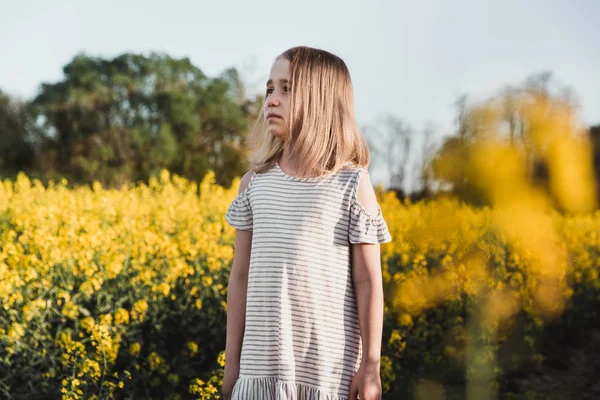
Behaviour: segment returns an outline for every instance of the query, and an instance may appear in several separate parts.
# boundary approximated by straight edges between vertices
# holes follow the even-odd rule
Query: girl
[[[256,149],[251,158],[253,168],[243,176],[237,196],[228,208],[225,218],[236,230],[235,252],[228,288],[226,361],[222,393],[225,400],[349,400],[379,400],[381,396],[380,359],[383,313],[383,296],[379,245],[392,240],[378,203],[367,170],[370,154],[354,118],[352,84],[348,69],[342,60],[329,52],[307,47],[293,47],[277,57],[270,71],[263,110],[249,138]]]

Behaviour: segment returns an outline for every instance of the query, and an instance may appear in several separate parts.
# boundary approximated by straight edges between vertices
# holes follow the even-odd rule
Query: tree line
[[[18,101],[0,92],[0,171],[3,176],[12,176],[22,171],[45,182],[66,177],[71,183],[84,184],[97,180],[107,186],[117,186],[127,182],[144,181],[164,168],[193,180],[201,180],[208,170],[214,170],[219,183],[226,184],[244,172],[244,137],[249,124],[254,120],[260,106],[260,98],[246,98],[243,85],[236,69],[228,69],[218,77],[208,77],[187,59],[174,59],[165,55],[152,54],[148,57],[135,54],[124,54],[112,59],[105,59],[79,54],[64,69],[64,79],[55,83],[43,83],[36,97],[29,101]]]
[[[63,68],[64,78],[56,83],[42,83],[36,96],[29,100],[18,100],[0,90],[0,176],[13,178],[21,171],[44,182],[66,178],[72,184],[91,184],[95,179],[107,187],[117,187],[126,182],[146,181],[164,168],[192,180],[201,180],[209,170],[214,171],[218,183],[227,186],[247,169],[245,139],[260,110],[264,94],[249,94],[238,70],[231,67],[216,77],[207,76],[187,58],[175,59],[163,54],[152,53],[148,56],[126,53],[110,59],[78,54]],[[399,197],[431,198],[440,193],[450,192],[471,203],[479,204],[486,202],[464,172],[459,170],[453,175],[444,173],[439,169],[440,160],[456,157],[477,138],[486,134],[482,120],[489,111],[490,100],[471,103],[465,94],[456,101],[456,127],[439,143],[434,143],[436,129],[430,124],[421,130],[414,129],[409,122],[394,115],[386,115],[362,127],[373,154],[373,160],[385,169],[389,178],[388,189],[396,191]],[[527,146],[531,135],[518,108],[519,101],[528,96],[547,96],[577,107],[574,91],[564,87],[556,89],[551,73],[543,72],[527,78],[523,84],[507,87],[492,98],[502,112],[501,118],[506,127],[505,140]],[[589,128],[588,133],[593,150],[593,159],[596,182],[600,182],[600,125]],[[531,152],[531,180],[543,183],[548,177],[547,167]],[[406,191],[406,181],[412,173],[412,192]]]

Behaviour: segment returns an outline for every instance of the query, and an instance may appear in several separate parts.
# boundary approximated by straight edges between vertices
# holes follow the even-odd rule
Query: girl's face
[[[273,135],[285,140],[288,134],[289,104],[290,104],[289,67],[290,61],[280,56],[274,63],[271,68],[269,78],[266,85],[266,96],[263,111],[268,127],[268,132]]]

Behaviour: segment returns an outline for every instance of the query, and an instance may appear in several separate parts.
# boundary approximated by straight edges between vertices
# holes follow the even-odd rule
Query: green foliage
[[[209,170],[215,171],[218,183],[229,185],[234,178],[243,174],[246,169],[243,145],[249,124],[256,116],[255,99],[246,99],[243,85],[236,70],[230,68],[221,77],[209,78],[187,58],[177,59],[153,53],[148,56],[126,53],[111,59],[106,59],[80,54],[64,67],[64,79],[55,83],[43,83],[37,97],[29,103],[23,104],[12,101],[0,91],[0,167],[6,173],[23,170],[46,181],[65,177],[73,183],[91,183],[96,180],[107,186],[119,186],[127,182],[146,181],[164,168],[193,180],[201,180]]]
[[[34,136],[37,132],[33,124],[28,105],[24,102],[12,99],[0,90],[0,174],[11,176],[15,176],[19,170],[30,171],[33,164],[35,155]]]

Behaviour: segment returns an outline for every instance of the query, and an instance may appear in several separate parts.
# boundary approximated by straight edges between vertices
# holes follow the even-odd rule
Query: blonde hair
[[[277,162],[286,146],[290,154],[294,154],[297,160],[302,160],[301,165],[293,165],[294,169],[310,175],[325,175],[334,173],[346,167],[347,162],[354,166],[368,167],[370,160],[370,152],[355,119],[353,89],[349,70],[342,59],[326,51],[303,46],[290,48],[275,59],[282,57],[290,61],[290,85],[291,89],[288,137],[284,140],[268,133],[263,107],[250,133],[248,139],[252,152],[250,159],[253,170],[260,173],[268,170]]]

